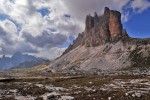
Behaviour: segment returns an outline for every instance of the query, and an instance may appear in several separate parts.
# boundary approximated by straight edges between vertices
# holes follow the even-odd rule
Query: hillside
[[[85,25],[85,31],[79,34],[77,38],[66,50],[61,57],[52,62],[49,66],[49,70],[53,71],[54,72],[82,72],[86,71],[88,72],[97,71],[97,72],[105,70],[117,70],[135,68],[149,68],[150,66],[150,38],[146,39],[138,39],[129,37],[128,33],[127,32],[125,28],[124,30],[121,21],[121,13],[117,11],[111,10],[110,9],[106,7],[102,16],[98,16],[97,13],[94,13],[94,17],[90,16],[92,15],[88,15],[86,16]]]

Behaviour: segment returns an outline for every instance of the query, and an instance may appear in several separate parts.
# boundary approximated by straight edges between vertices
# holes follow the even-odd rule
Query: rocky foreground
[[[113,71],[92,71],[91,73],[82,71],[83,72],[73,73],[74,72],[68,73],[54,73],[47,71],[47,64],[43,65],[41,65],[33,68],[23,69],[14,69],[10,71],[0,72],[0,100],[148,100],[150,97],[150,87],[149,89],[150,83],[150,69],[148,68],[143,69],[145,68],[140,69],[138,68],[128,69]]]
[[[103,76],[91,75],[74,75],[64,74],[58,75],[60,74],[56,74],[46,78],[42,77],[19,78],[8,82],[0,82],[0,100],[149,100],[150,96],[150,87],[149,89],[150,83],[150,76],[146,75],[108,75]]]

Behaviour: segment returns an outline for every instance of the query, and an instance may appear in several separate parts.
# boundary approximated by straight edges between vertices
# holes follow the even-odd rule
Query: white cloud
[[[82,23],[81,23],[76,19],[72,17],[69,20],[64,17],[64,14],[68,14],[67,11],[67,10],[64,6],[62,1],[60,0],[36,0],[38,1],[30,0],[16,0],[13,2],[8,1],[10,0],[2,0],[0,3],[0,9],[1,13],[6,15],[9,16],[9,19],[5,20],[0,22],[1,26],[1,27],[5,32],[5,33],[9,35],[5,36],[5,41],[1,47],[2,50],[1,54],[5,52],[6,53],[8,52],[9,54],[14,52],[16,49],[14,48],[18,48],[18,50],[25,51],[21,48],[27,47],[27,45],[32,48],[37,49],[40,53],[42,50],[43,49],[49,51],[49,50],[54,51],[54,48],[50,47],[51,48],[40,48],[42,47],[38,45],[34,46],[35,42],[34,40],[34,45],[33,42],[29,42],[24,40],[27,39],[21,36],[29,32],[30,36],[37,37],[41,37],[44,31],[50,29],[56,29],[57,32],[53,32],[52,34],[56,34],[53,36],[65,36],[69,37],[70,35],[75,36],[82,30],[83,31],[81,27]],[[37,11],[42,8],[45,8],[49,10],[51,13],[43,17],[40,12]],[[5,47],[6,43],[7,42],[11,43],[15,42],[15,44],[14,44],[8,48],[9,47]],[[15,24],[17,23],[21,28],[19,32],[16,31],[18,31],[17,28],[18,28]],[[40,42],[43,43],[42,39],[37,39],[38,43],[40,44]],[[64,40],[64,38],[59,38],[62,39],[63,39],[62,43],[68,40]],[[58,42],[58,39],[54,41],[52,42],[56,43]],[[12,48],[12,52],[8,51]],[[48,33],[50,37],[51,34],[52,33]],[[9,39],[9,37],[11,37],[10,41],[8,41]],[[32,49],[27,51],[31,51],[32,53]],[[58,57],[58,54],[57,53],[53,53],[56,54]],[[55,52],[58,51],[57,49]],[[16,23],[14,24],[13,22],[14,22]],[[63,34],[62,35],[58,35],[61,34]],[[33,39],[36,40],[36,39],[37,38]]]
[[[29,53],[27,52],[37,53],[37,51],[33,49],[30,45],[25,43],[23,39],[21,38],[17,32],[17,28],[15,24],[9,20],[5,19],[6,20],[0,21],[0,51],[1,49],[0,54],[5,54],[9,55],[15,53],[17,51],[25,52]]]
[[[61,56],[61,55],[64,51],[66,48],[60,48],[56,47],[49,49],[44,49],[46,48],[38,50],[41,52],[34,54],[35,56],[44,57],[51,59],[54,59],[60,56]]]
[[[0,21],[0,25],[7,33],[12,34],[16,34],[17,32],[17,28],[15,24],[9,20],[5,19],[6,20]]]
[[[135,0],[131,2],[131,9],[132,7],[134,11],[135,9],[135,12],[141,13],[142,12],[148,8],[150,7],[150,2],[147,0]]]
[[[12,44],[14,41],[19,39],[21,38],[18,38],[17,32],[17,28],[15,24],[12,22],[6,19],[2,21],[0,21],[0,30],[1,28],[0,32],[1,36],[0,40],[4,41],[4,42]]]
[[[127,22],[129,20],[129,16],[130,14],[128,10],[127,13],[126,11],[123,15],[122,13],[122,20],[123,22]]]
[[[110,9],[114,9],[117,10],[122,11],[122,7],[130,0],[71,0],[73,1],[69,0],[63,0],[64,3],[69,10],[69,14],[70,13],[78,18],[79,20],[84,21],[86,15],[90,13],[92,14],[96,11],[97,13],[101,15],[103,13],[104,9],[105,6],[106,8],[106,6],[110,8]]]
[[[3,36],[6,38],[3,38],[3,42],[1,42],[0,47],[1,55],[5,49],[5,53],[7,53],[7,49],[12,49],[13,52],[8,51],[9,53],[10,54],[17,50],[16,48],[21,51],[30,53],[34,52],[36,56],[37,55],[41,57],[55,58],[61,55],[61,53],[65,50],[65,46],[64,48],[58,48],[58,45],[46,47],[41,47],[40,42],[44,45],[43,40],[44,36],[42,36],[44,31],[46,30],[50,30],[51,32],[47,33],[47,36],[51,36],[53,33],[53,36],[58,36],[56,35],[61,34],[61,36],[67,37],[72,36],[76,37],[78,33],[83,31],[84,29],[84,24],[85,16],[90,13],[93,14],[95,11],[99,13],[97,14],[102,14],[105,6],[111,7],[109,8],[112,9],[118,10],[122,12],[122,8],[131,0],[14,0],[14,3],[9,0],[1,0],[0,5],[0,12],[8,16],[8,19],[1,21],[0,20],[0,24],[1,32],[8,35]],[[147,5],[145,0],[135,0],[132,4],[133,9],[139,8],[142,9],[138,11],[142,11],[147,8],[148,5]],[[42,16],[42,15],[38,10],[43,9],[41,8],[45,8],[50,12],[46,14],[48,15]],[[33,39],[30,41],[25,41],[28,39],[23,36],[25,36],[29,33],[32,38]],[[129,13],[123,14],[123,18],[126,22],[128,19]],[[9,48],[5,46],[6,42],[11,42],[15,44],[9,45]],[[72,16],[70,18],[66,18],[64,14]],[[62,42],[69,41],[69,40],[62,39]],[[22,28],[18,32],[18,26]],[[56,40],[57,43],[59,41],[54,39],[53,39],[54,44]],[[29,50],[23,50],[29,46]],[[36,53],[36,50],[40,52]],[[55,31],[51,31],[52,30],[57,30]],[[1,36],[3,34],[1,33],[0,33]],[[49,39],[52,39],[52,38],[49,37]],[[145,1],[144,3],[141,1]],[[39,37],[41,38],[43,39],[39,39]],[[2,41],[1,37],[0,41]],[[34,42],[39,41],[36,43]],[[48,40],[48,38],[45,39]],[[46,45],[48,44],[47,42]]]

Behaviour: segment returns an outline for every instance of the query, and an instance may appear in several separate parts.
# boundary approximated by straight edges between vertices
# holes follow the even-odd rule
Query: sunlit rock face
[[[105,7],[104,14],[102,16],[98,16],[96,12],[94,13],[94,17],[90,16],[92,15],[88,15],[86,16],[85,27],[85,31],[83,32],[83,36],[82,45],[84,45],[89,47],[98,46],[98,45],[103,44],[109,42],[116,42],[125,36],[127,36],[127,32],[124,31],[122,27],[121,20],[121,13],[117,11],[111,10],[109,8]]]
[[[117,11],[111,10],[109,8],[105,7],[104,14],[102,16],[98,16],[96,12],[95,11],[94,16],[91,16],[90,14],[86,16],[85,23],[85,31],[79,34],[77,38],[73,43],[73,44],[68,47],[68,49],[63,53],[65,54],[71,50],[75,48],[80,45],[88,47],[93,47],[98,46],[102,44],[116,42],[125,37],[128,37],[128,35],[125,29],[123,29],[121,22],[121,13]]]

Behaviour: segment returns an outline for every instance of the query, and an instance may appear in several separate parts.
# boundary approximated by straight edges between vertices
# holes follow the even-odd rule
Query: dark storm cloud
[[[49,47],[50,48],[55,47],[59,45],[61,45],[65,42],[67,41],[67,36],[57,33],[49,33],[48,31],[44,31],[41,35],[35,36],[35,37],[28,33],[24,33],[22,37],[28,42],[36,46],[41,47]]]

